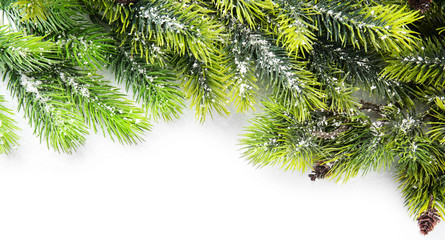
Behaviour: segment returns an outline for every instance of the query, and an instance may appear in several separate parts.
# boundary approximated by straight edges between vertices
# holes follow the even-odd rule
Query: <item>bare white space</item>
[[[11,156],[0,156],[0,239],[5,240],[96,240],[100,239],[115,240],[176,240],[180,239],[203,240],[253,240],[340,239],[344,240],[369,239],[437,240],[445,238],[445,223],[439,224],[427,238],[420,235],[416,224],[403,206],[403,199],[390,173],[372,174],[364,178],[359,177],[343,185],[325,181],[310,182],[307,173],[289,172],[274,168],[255,169],[242,158],[238,141],[251,115],[234,114],[227,118],[216,117],[203,124],[198,124],[191,111],[186,111],[181,120],[170,123],[157,123],[145,137],[147,141],[135,146],[122,146],[99,135],[90,134],[86,145],[73,155],[58,154],[48,149],[32,134],[32,130],[20,114],[16,117],[20,122],[21,145]]]
[[[86,145],[73,155],[59,154],[47,149],[44,143],[40,143],[20,113],[16,117],[22,129],[20,147],[9,156],[0,156],[0,240],[226,240],[316,240],[320,239],[363,240],[393,239],[398,240],[434,240],[445,239],[445,223],[440,223],[432,233],[425,237],[420,235],[416,223],[408,214],[391,173],[371,174],[363,178],[358,177],[343,185],[325,181],[310,182],[307,173],[289,172],[274,168],[255,169],[242,158],[238,141],[251,115],[234,114],[227,118],[216,117],[203,124],[197,123],[191,111],[186,111],[180,120],[169,123],[157,123],[145,137],[147,141],[136,146],[121,146],[99,135],[90,134]],[[4,83],[0,92],[8,96]],[[16,109],[15,102],[11,101],[10,108]]]

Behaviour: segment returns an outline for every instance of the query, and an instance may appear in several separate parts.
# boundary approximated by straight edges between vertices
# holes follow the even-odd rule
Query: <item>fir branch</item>
[[[202,123],[208,115],[212,116],[212,110],[215,110],[218,114],[223,115],[229,114],[227,107],[228,95],[227,97],[226,88],[227,80],[228,76],[225,74],[227,70],[225,67],[217,64],[210,65],[200,61],[192,56],[186,56],[180,57],[176,56],[170,60],[178,73],[179,73],[186,98],[191,99],[191,106],[195,108],[196,115]],[[215,56],[212,58],[226,58],[223,56]]]
[[[45,140],[48,147],[51,147],[58,152],[72,153],[74,151],[85,142],[85,135],[88,133],[82,117],[79,111],[75,110],[74,104],[70,101],[70,97],[63,87],[45,71],[27,74],[13,70],[7,70],[5,76],[9,77],[8,84],[8,88],[19,101],[19,109],[23,109],[26,116],[29,120],[30,125],[34,127],[34,132],[39,137],[41,141]]]
[[[343,71],[332,66],[328,63],[323,61],[310,61],[310,69],[314,72],[317,77],[319,82],[323,84],[321,88],[324,92],[325,96],[324,101],[327,106],[329,111],[334,111],[339,113],[343,113],[352,114],[356,113],[359,105],[356,98],[353,94],[359,89],[351,86],[349,84],[345,83],[348,76],[348,74],[345,75]]]
[[[413,106],[415,97],[413,89],[407,84],[402,84],[398,82],[380,75],[380,73],[386,65],[381,55],[374,51],[365,51],[360,49],[356,49],[349,45],[343,47],[339,43],[327,41],[320,37],[317,43],[313,44],[314,48],[309,58],[312,68],[317,72],[321,72],[331,64],[335,67],[339,68],[344,72],[340,72],[340,78],[344,78],[344,82],[350,85],[368,93],[375,97],[383,97],[390,102],[396,102],[403,105]]]
[[[398,151],[400,158],[397,167],[397,181],[405,199],[405,204],[408,208],[410,214],[417,217],[428,208],[430,195],[440,196],[442,201],[436,202],[435,206],[443,217],[444,214],[443,193],[444,182],[440,180],[443,173],[443,159],[444,151],[443,147],[438,145],[426,138],[420,136],[413,138],[406,138],[398,142]]]
[[[264,82],[266,86],[273,87],[274,95],[278,99],[299,119],[303,121],[309,116],[309,110],[322,108],[325,106],[320,99],[324,95],[314,87],[318,85],[315,80],[313,74],[304,68],[304,63],[292,61],[284,50],[274,45],[265,37],[259,33],[254,32],[247,28],[241,26],[236,32],[236,43],[247,50],[244,52],[249,52],[252,58],[255,62],[256,77]]]
[[[42,41],[42,37],[26,36],[24,32],[10,32],[7,26],[0,27],[0,67],[4,69],[12,69],[21,72],[28,72],[36,70],[42,70],[49,66],[53,61],[44,57],[43,54],[51,53],[55,51],[55,44],[47,41]]]
[[[409,29],[407,25],[414,22],[420,18],[416,12],[410,11],[395,5],[378,5],[367,7],[363,7],[359,4],[352,2],[346,2],[339,0],[328,0],[326,1],[317,1],[307,2],[307,7],[315,10],[318,14],[312,15],[314,22],[318,29],[319,37],[324,35],[330,40],[340,42],[344,45],[350,44],[357,48],[363,48],[366,50],[371,47],[378,51],[385,51],[389,52],[394,51],[399,52],[406,48],[416,44],[415,32]]]
[[[46,10],[50,11],[47,19],[38,22],[22,21],[21,14],[14,9],[9,9],[8,13],[11,19],[15,22],[19,22],[18,28],[56,43],[58,53],[60,58],[71,61],[81,67],[85,67],[93,70],[102,69],[108,62],[107,58],[114,50],[114,41],[106,29],[98,24],[92,22],[84,16],[81,15],[79,9],[86,6],[76,1],[68,0],[65,4],[59,0]],[[63,18],[57,17],[63,12]]]
[[[114,45],[115,41],[110,34],[104,33],[104,28],[85,20],[77,22],[80,24],[66,32],[63,32],[53,37],[58,47],[59,56],[63,59],[71,61],[74,64],[83,68],[87,68],[93,71],[104,68],[109,62],[109,56],[115,53],[115,47]]]
[[[364,175],[372,171],[379,171],[389,169],[394,161],[394,154],[388,146],[390,140],[387,135],[387,127],[379,122],[371,123],[367,117],[359,116],[360,121],[354,120],[342,126],[348,126],[348,130],[345,132],[336,136],[335,141],[331,141],[325,148],[328,156],[331,155],[331,158],[326,162],[333,164],[330,177],[340,180],[341,178],[345,182],[360,173]]]
[[[212,2],[216,7],[222,17],[228,17],[237,19],[241,23],[246,23],[249,27],[253,28],[258,25],[258,21],[259,22],[265,21],[266,16],[265,12],[274,8],[272,0],[261,0],[257,1],[247,0],[212,0]]]
[[[425,127],[425,123],[423,120],[423,114],[417,114],[414,109],[408,108],[402,109],[392,104],[389,104],[380,108],[383,117],[380,120],[392,127],[389,130],[388,134],[392,136],[394,143],[399,141],[396,139],[407,137],[424,136],[425,134],[422,128]]]
[[[163,66],[170,66],[170,60],[172,52],[164,49],[158,46],[155,41],[151,40],[152,41],[146,41],[140,42],[139,46],[139,50],[133,48],[131,42],[135,42],[139,40],[136,39],[132,39],[128,41],[122,40],[118,40],[120,43],[120,48],[124,48],[126,52],[130,51],[132,57],[138,56],[146,61],[147,65],[148,64]]]
[[[60,58],[71,61],[82,68],[86,67],[92,70],[102,69],[108,62],[107,57],[114,52],[114,41],[111,36],[104,27],[92,22],[84,16],[80,15],[80,10],[84,6],[78,2],[74,2],[69,0],[64,4],[58,0],[48,10],[50,12],[47,19],[36,22],[21,21],[21,15],[13,9],[8,12],[10,16],[15,22],[20,21],[18,27],[35,35],[41,36],[56,43]],[[57,18],[60,13],[63,13],[63,18]]]
[[[0,154],[9,154],[12,150],[18,146],[18,141],[19,137],[16,132],[20,129],[15,125],[17,124],[15,120],[11,118],[13,112],[4,106],[5,101],[3,96],[0,95]]]
[[[312,45],[315,39],[315,34],[312,32],[317,29],[313,24],[312,19],[308,16],[316,12],[305,6],[304,1],[294,0],[279,0],[279,7],[275,7],[275,17],[274,21],[269,20],[276,36],[277,36],[277,42],[285,47],[288,52],[296,57],[300,54],[304,55],[312,50]]]
[[[442,97],[435,97],[434,102],[435,104],[431,107],[429,115],[432,116],[434,120],[431,122],[427,123],[431,125],[430,127],[430,131],[428,133],[432,140],[437,141],[442,144],[445,143],[445,99]]]
[[[246,51],[247,49],[241,45],[236,37],[236,34],[232,33],[232,38],[231,43],[228,47],[227,52],[229,53],[227,57],[227,64],[229,69],[229,80],[228,88],[230,92],[231,100],[235,105],[238,112],[243,112],[253,108],[257,101],[257,97],[256,90],[260,89],[257,85],[258,80],[255,75],[255,62],[252,60],[250,52]]]
[[[77,0],[23,0],[12,5],[12,8],[7,9],[7,13],[14,23],[18,25],[20,29],[33,29],[45,35],[52,33],[56,33],[60,31],[66,31],[75,26],[76,26],[75,19],[81,17],[81,6]],[[32,30],[31,33],[35,33]]]
[[[88,125],[92,127],[96,133],[100,125],[104,134],[108,134],[113,141],[116,138],[120,143],[133,144],[142,141],[141,135],[151,127],[144,115],[143,111],[134,105],[134,103],[126,99],[122,93],[116,88],[110,85],[107,81],[103,80],[101,76],[73,68],[65,63],[54,67],[53,77],[57,79],[67,91],[76,107],[81,113]]]
[[[114,31],[119,34],[123,34],[127,29],[131,22],[131,19],[133,14],[133,10],[134,4],[128,4],[130,5],[116,3],[116,0],[82,0],[83,4],[85,4],[90,10],[92,12],[100,13],[103,19],[105,19],[108,23],[108,24],[112,26]]]
[[[145,42],[152,40],[156,42],[158,46],[181,56],[191,54],[195,58],[205,63],[210,63],[213,54],[218,54],[218,50],[215,44],[221,42],[222,32],[225,28],[214,20],[199,12],[195,11],[193,7],[178,3],[172,2],[167,0],[163,1],[141,0],[136,4],[136,8],[129,31],[130,33],[134,51],[140,51],[143,55]]]
[[[394,78],[402,82],[413,82],[419,84],[425,84],[437,87],[438,86],[444,87],[445,83],[445,41],[437,39],[430,39],[425,43],[420,44],[412,51],[404,51],[396,55],[394,59],[388,61],[389,65],[383,70],[382,74],[389,78]]]
[[[3,11],[8,9],[12,7],[10,6],[18,1],[16,0],[0,0],[0,9],[3,10]]]
[[[286,170],[297,170],[304,171],[309,167],[311,167],[316,158],[322,151],[316,140],[312,135],[308,128],[303,126],[311,126],[315,122],[302,122],[298,119],[294,118],[291,113],[287,112],[285,107],[272,99],[268,102],[264,102],[264,113],[256,117],[241,140],[241,144],[246,146],[242,148],[243,152],[243,156],[247,158],[251,163],[259,167],[278,165]]]
[[[126,50],[122,47],[120,52],[111,64],[112,68],[118,82],[124,82],[126,90],[132,89],[133,92],[137,101],[143,104],[147,111],[150,111],[152,118],[156,120],[160,118],[167,120],[171,120],[180,116],[184,107],[184,97],[179,88],[180,86],[177,82],[177,77],[174,70],[169,68],[164,68],[154,63],[149,64],[143,59],[137,56],[132,56],[130,50]]]
[[[22,0],[14,3],[13,6],[20,12],[23,17],[22,21],[30,21],[34,22],[45,21],[47,20],[47,15],[51,13],[49,11],[46,6],[47,4],[48,6],[48,2],[44,0]]]

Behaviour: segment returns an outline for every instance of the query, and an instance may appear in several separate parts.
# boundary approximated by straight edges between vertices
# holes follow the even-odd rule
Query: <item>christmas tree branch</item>
[[[277,42],[283,45],[289,53],[296,57],[300,54],[304,55],[312,50],[312,45],[315,39],[315,34],[312,32],[317,29],[314,25],[314,23],[309,15],[317,13],[304,5],[304,1],[294,0],[280,0],[275,2],[279,3],[279,7],[276,7],[274,13],[274,21],[270,21],[272,24],[273,31],[277,37]]]
[[[383,75],[389,78],[394,78],[402,82],[413,82],[419,84],[423,83],[429,85],[436,86],[444,86],[445,70],[445,41],[437,39],[431,39],[425,44],[421,44],[412,51],[404,51],[399,54],[395,55],[395,58],[388,61],[389,65],[383,70]]]
[[[75,110],[75,106],[70,100],[70,96],[59,82],[51,77],[46,71],[36,72],[27,74],[13,70],[7,70],[5,77],[8,76],[8,88],[19,101],[19,109],[23,109],[27,118],[28,118],[31,126],[34,126],[34,133],[38,135],[41,141],[45,140],[48,147],[51,147],[58,152],[72,153],[74,151],[85,142],[85,135],[88,133],[82,117],[79,111]]]
[[[322,151],[316,140],[312,135],[309,129],[314,125],[315,121],[302,122],[291,115],[291,113],[287,112],[285,107],[272,100],[264,103],[264,114],[259,115],[252,121],[252,125],[248,128],[241,142],[244,146],[243,156],[247,158],[251,163],[259,167],[270,166],[277,165],[287,170],[294,170],[305,171],[316,159]]]
[[[5,101],[3,96],[0,96],[0,153],[5,154],[9,154],[12,150],[14,148],[18,146],[18,141],[19,137],[16,132],[20,129],[15,125],[17,124],[15,120],[11,118],[13,112],[4,106]]]
[[[54,34],[60,31],[66,31],[77,24],[75,20],[81,18],[81,6],[77,0],[22,0],[17,2],[9,7],[6,12],[16,25],[18,25],[20,29],[33,29],[45,35]],[[29,31],[34,35],[34,31]]]
[[[133,144],[142,141],[141,135],[146,131],[150,129],[150,125],[144,115],[143,111],[137,107],[130,101],[125,98],[123,94],[121,94],[117,88],[113,87],[99,75],[89,73],[71,67],[65,63],[54,68],[54,78],[59,80],[72,98],[71,100],[82,114],[88,124],[96,132],[99,126],[102,128],[104,135],[107,133],[112,139],[116,138],[121,143]]]
[[[222,17],[235,18],[241,23],[246,23],[249,27],[254,28],[260,22],[265,21],[266,16],[265,11],[273,9],[273,2],[270,0],[261,0],[257,1],[243,0],[210,0],[216,7],[218,11]]]
[[[346,76],[341,70],[337,68],[332,66],[329,62],[321,61],[310,61],[310,69],[314,72],[317,77],[318,81],[322,84],[321,90],[323,90],[325,96],[324,101],[330,111],[335,111],[341,113],[354,114],[358,109],[359,105],[356,98],[353,94],[359,89],[350,86],[350,85],[344,82],[347,77],[347,73]]]
[[[42,56],[44,53],[53,52],[55,51],[55,44],[47,41],[42,41],[41,37],[27,36],[22,32],[11,32],[6,25],[0,28],[0,66],[4,69],[11,69],[22,72],[27,72],[44,69],[50,65],[52,61]]]
[[[212,59],[212,55],[217,54],[216,44],[221,41],[221,35],[224,27],[215,21],[202,14],[191,7],[171,1],[161,1],[141,0],[136,5],[135,13],[129,31],[132,36],[131,40],[135,51],[144,51],[144,42],[148,40],[156,41],[157,45],[180,55],[185,55],[192,54],[194,58],[205,63],[209,63]]]
[[[405,199],[405,205],[408,207],[410,214],[417,217],[424,211],[428,209],[431,195],[438,196],[443,196],[443,187],[444,182],[440,181],[443,174],[443,159],[444,149],[425,138],[420,136],[413,138],[407,138],[398,142],[398,151],[400,158],[397,167],[397,181]],[[441,197],[442,201],[436,202],[435,206],[439,211],[440,216],[445,216],[443,197]]]
[[[177,77],[174,70],[170,68],[165,68],[154,63],[147,64],[146,60],[136,56],[132,56],[129,48],[125,49],[121,47],[121,51],[113,61],[111,66],[117,80],[124,83],[127,90],[132,89],[137,101],[143,104],[147,111],[151,113],[152,118],[156,120],[160,118],[167,120],[171,120],[179,117],[184,107],[184,98],[183,94],[180,90],[180,84],[177,83]]]
[[[334,0],[327,0],[329,1],[307,2],[307,7],[312,9],[319,14],[311,15],[317,27],[319,36],[325,35],[328,39],[337,42],[341,42],[343,45],[350,44],[356,48],[363,48],[367,50],[371,47],[378,51],[394,51],[399,52],[411,45],[415,45],[415,33],[407,28],[407,25],[414,22],[420,18],[416,12],[410,11],[399,7],[395,5],[377,5],[368,7],[364,7],[357,3],[348,1]]]
[[[257,101],[257,97],[256,90],[258,90],[257,81],[255,74],[255,64],[251,57],[249,52],[246,52],[244,48],[240,45],[237,39],[235,38],[236,34],[232,33],[233,38],[230,45],[228,46],[228,50],[227,52],[231,53],[228,56],[227,63],[230,70],[230,75],[229,79],[232,79],[228,85],[232,102],[234,102],[235,106],[239,112],[243,112],[249,109],[253,109]]]
[[[114,31],[119,34],[123,34],[129,26],[131,22],[133,11],[134,3],[126,4],[117,4],[115,0],[81,0],[87,7],[90,13],[99,13],[108,23],[108,24],[112,25]]]
[[[196,59],[192,56],[187,56],[179,57],[177,56],[172,59],[172,63],[179,74],[186,97],[191,100],[191,104],[195,109],[196,114],[202,123],[208,115],[212,116],[212,110],[215,110],[218,114],[223,115],[229,114],[227,107],[227,103],[228,97],[226,92],[227,78],[225,67],[218,64],[209,65]],[[224,59],[224,56],[219,57]]]
[[[65,32],[61,32],[60,34],[53,37],[58,47],[59,55],[62,59],[71,61],[74,64],[82,68],[86,68],[92,71],[95,71],[103,68],[109,64],[109,56],[115,53],[115,40],[110,35],[103,32],[104,28],[85,20],[83,21],[78,21],[78,25]]]
[[[293,111],[296,117],[301,120],[307,119],[310,109],[314,108],[316,109],[325,107],[320,99],[324,95],[313,86],[319,85],[315,81],[312,73],[304,69],[303,64],[291,60],[284,50],[274,45],[265,37],[259,33],[254,32],[247,28],[241,26],[237,32],[237,43],[241,44],[240,46],[246,49],[245,52],[249,52],[255,63],[256,78],[260,79],[264,79],[266,85],[273,88],[276,99],[280,99],[287,109]]]
[[[372,124],[367,117],[360,116],[343,127],[348,125],[348,130],[343,133],[336,136],[335,141],[330,141],[326,147],[327,155],[332,157],[326,162],[332,164],[331,174],[330,177],[340,180],[346,181],[360,173],[364,175],[372,171],[377,171],[389,169],[394,161],[394,157],[392,151],[387,147],[389,140],[386,134],[386,126],[377,122]]]
[[[380,73],[386,65],[381,55],[374,51],[367,51],[356,49],[349,45],[343,46],[339,43],[324,40],[322,37],[318,37],[318,42],[314,44],[314,48],[309,58],[312,64],[316,64],[318,68],[325,68],[331,64],[339,68],[344,72],[339,75],[345,79],[344,82],[363,91],[370,93],[373,97],[385,97],[386,101],[397,102],[404,105],[410,106],[414,106],[414,95],[413,91],[409,85],[400,83],[391,79],[386,78],[380,75]]]

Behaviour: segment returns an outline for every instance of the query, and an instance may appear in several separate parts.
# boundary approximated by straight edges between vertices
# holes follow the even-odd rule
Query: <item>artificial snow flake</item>
[[[405,133],[410,129],[411,129],[414,124],[416,124],[416,120],[414,119],[410,116],[408,116],[408,118],[402,120],[398,126],[401,131]]]
[[[22,75],[20,82],[20,84],[24,87],[27,92],[36,93],[38,93],[38,86],[42,84],[42,82],[38,80],[37,81],[32,77],[30,78],[25,75]]]

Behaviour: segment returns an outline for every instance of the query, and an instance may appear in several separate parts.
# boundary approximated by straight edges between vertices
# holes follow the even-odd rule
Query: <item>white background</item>
[[[416,222],[408,214],[391,173],[370,174],[364,178],[358,177],[343,185],[325,181],[310,182],[307,173],[289,172],[274,168],[255,169],[240,157],[238,140],[251,115],[234,114],[227,118],[216,117],[202,125],[197,123],[192,112],[187,111],[180,120],[170,123],[157,123],[145,137],[147,141],[136,146],[122,146],[98,135],[90,135],[86,145],[73,155],[62,155],[50,150],[35,137],[20,113],[16,117],[22,129],[20,147],[9,156],[0,156],[0,239],[5,240],[125,240],[235,240],[340,239],[345,240],[370,239],[436,240],[445,238],[445,223],[439,223],[435,230],[426,237],[420,235]],[[12,101],[10,107],[15,110],[16,106]],[[1,93],[7,93],[3,84]]]
[[[445,223],[439,223],[435,230],[426,237],[420,235],[416,222],[408,214],[391,173],[370,174],[364,178],[358,177],[343,185],[325,181],[310,182],[307,173],[289,172],[274,168],[255,169],[242,158],[238,140],[251,115],[234,114],[227,118],[216,117],[202,125],[197,123],[192,112],[187,111],[180,120],[169,123],[157,123],[145,137],[147,141],[136,146],[122,146],[98,135],[90,135],[86,145],[73,155],[62,155],[50,150],[35,137],[20,113],[16,117],[22,129],[20,147],[9,156],[0,156],[0,239],[5,240],[153,240],[256,240],[371,239],[436,240],[445,238]],[[16,106],[12,101],[9,107],[15,110]],[[3,83],[2,94],[7,92]]]
[[[330,239],[429,239],[443,239],[445,235],[445,223],[440,223],[428,237],[420,236],[416,222],[409,215],[403,205],[403,199],[390,173],[372,174],[364,178],[358,177],[344,185],[326,181],[311,182],[306,173],[288,172],[274,168],[255,169],[242,158],[238,140],[251,115],[234,114],[227,118],[216,117],[201,125],[195,119],[192,111],[186,111],[181,120],[170,123],[157,123],[145,137],[147,141],[135,146],[122,146],[100,135],[90,135],[86,145],[73,155],[62,155],[49,150],[32,135],[32,130],[20,114],[16,116],[20,123],[21,146],[9,156],[1,156],[0,165],[0,240],[25,240],[34,239],[57,240],[138,239],[163,240],[191,239],[195,240]]]

